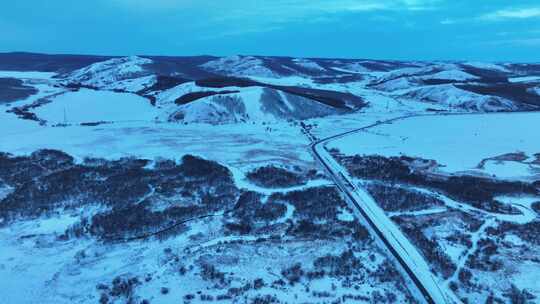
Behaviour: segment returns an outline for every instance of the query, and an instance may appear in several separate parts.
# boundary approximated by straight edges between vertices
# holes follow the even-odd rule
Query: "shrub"
[[[307,182],[298,174],[285,169],[273,166],[264,166],[266,167],[261,167],[253,171],[249,172],[246,176],[250,181],[257,185],[264,187],[273,188],[288,187],[298,185],[302,185]]]

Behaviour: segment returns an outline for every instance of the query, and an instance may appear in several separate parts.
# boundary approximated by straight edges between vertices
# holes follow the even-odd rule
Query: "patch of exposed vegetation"
[[[483,177],[464,175],[437,175],[430,171],[417,168],[414,164],[417,160],[409,157],[385,157],[377,155],[345,157],[336,155],[340,162],[345,165],[353,176],[364,179],[382,181],[392,184],[399,183],[412,185],[432,189],[439,191],[456,200],[466,202],[476,207],[487,211],[501,213],[516,213],[513,207],[494,200],[495,196],[520,194],[529,195],[539,195],[540,191],[534,184],[520,181],[509,181]]]
[[[250,182],[262,187],[273,188],[282,188],[306,184],[306,180],[298,173],[293,172],[279,167],[268,165],[270,166],[261,167],[249,172],[246,176]]]
[[[396,185],[390,185],[379,183],[371,183],[366,186],[369,193],[382,208],[386,211],[414,211],[444,206],[443,202],[437,198],[425,194],[418,191],[401,188]]]
[[[112,161],[101,159],[87,159],[79,164],[75,163],[72,157],[60,151],[42,150],[25,157],[16,157],[6,154],[0,154],[0,178],[14,190],[1,201],[0,208],[0,216],[3,226],[18,219],[35,218],[57,210],[73,210],[81,207],[98,205],[104,211],[84,219],[67,233],[76,237],[85,234],[92,234],[104,239],[128,238],[147,235],[171,228],[176,224],[190,219],[224,211],[232,208],[239,194],[229,170],[215,162],[188,155],[184,156],[180,164],[168,161],[157,162],[153,168],[146,167],[149,161],[141,159],[127,158]]]
[[[25,85],[22,80],[17,79],[13,78],[0,78],[0,104],[7,103],[28,98],[30,96],[35,94],[39,91],[33,87]]]

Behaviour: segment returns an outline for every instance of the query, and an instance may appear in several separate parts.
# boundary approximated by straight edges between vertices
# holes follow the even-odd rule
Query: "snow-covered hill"
[[[0,55],[0,303],[277,303],[318,302],[415,303],[415,292],[409,292],[406,274],[363,226],[354,207],[346,203],[309,148],[321,138],[335,159],[350,167],[351,187],[366,188],[386,212],[381,214],[402,227],[431,267],[434,277],[443,279],[460,298],[472,303],[501,302],[511,292],[540,298],[540,289],[534,277],[539,271],[540,157],[536,128],[537,113],[502,113],[491,115],[483,112],[534,111],[540,108],[540,65],[460,62],[417,62],[253,56],[141,57],[55,56]]]
[[[300,96],[289,94],[275,89],[256,87],[251,87],[230,93],[220,94],[209,96],[188,104],[182,105],[173,111],[168,119],[175,121],[221,123],[230,123],[251,121],[274,122],[293,120],[300,120],[325,116],[333,114],[339,114],[340,110],[331,107]]]
[[[198,85],[194,82],[188,82],[167,90],[155,93],[156,105],[160,110],[160,120],[192,123],[201,122],[215,124],[220,124],[255,121],[259,122],[272,123],[301,120],[347,112],[348,110],[330,106],[305,97],[281,91],[273,88],[258,86],[243,87],[229,86],[217,89]]]
[[[140,115],[135,112],[144,107],[139,102],[121,115],[122,120],[135,120],[152,117],[161,121],[221,124],[244,122],[272,123],[302,120],[367,110],[380,111],[381,107],[372,96],[384,96],[387,111],[397,111],[409,109],[411,104],[425,103],[425,107],[412,106],[421,112],[428,108],[443,111],[489,112],[534,110],[540,108],[538,75],[540,71],[536,65],[465,62],[413,62],[256,56],[200,57],[147,57],[131,56],[109,58],[72,71],[55,76],[58,85],[63,85],[68,91],[82,88],[101,91],[114,91],[118,94],[133,93],[143,97],[155,108]],[[54,109],[58,116],[61,98],[47,98],[12,111],[22,117],[32,117],[43,122],[48,120],[38,116],[48,117],[48,109]],[[80,97],[85,100],[81,103],[93,107],[104,107],[119,106],[113,101],[90,101],[100,95],[85,91],[89,94],[69,94],[70,98]],[[125,98],[115,95],[115,100],[135,100],[130,97]],[[105,121],[118,115],[106,115],[99,121]],[[99,110],[92,113],[110,113],[110,109]]]
[[[102,62],[95,63],[87,67],[77,70],[65,75],[65,82],[72,84],[76,84],[106,90],[120,90],[132,92],[140,91],[153,85],[156,81],[156,77],[151,71],[147,70],[146,66],[154,62],[149,59],[136,56],[115,58]]]
[[[229,56],[210,61],[201,65],[201,68],[220,74],[236,76],[251,76],[268,77],[279,78],[280,74],[273,71],[264,65],[264,63],[261,59],[251,56]]]
[[[441,85],[425,86],[406,90],[398,94],[397,98],[406,100],[419,101],[450,108],[456,110],[466,110],[474,112],[486,112],[509,111],[514,111],[519,109],[515,103],[507,99],[496,96],[487,96],[478,94],[463,90],[451,84],[445,84]]]

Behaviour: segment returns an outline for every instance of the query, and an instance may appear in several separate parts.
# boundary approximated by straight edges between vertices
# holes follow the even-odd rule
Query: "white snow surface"
[[[368,155],[377,154],[385,156],[394,156],[405,155],[427,159],[434,159],[442,165],[445,172],[458,172],[474,169],[484,159],[519,151],[532,155],[540,152],[540,138],[537,133],[533,131],[540,120],[540,113],[500,113],[502,114],[430,116],[415,117],[377,126],[366,132],[356,133],[330,143],[329,148],[333,147],[348,155],[363,154]],[[508,177],[513,174],[506,172],[503,176]],[[517,171],[514,175],[521,175],[522,171]]]
[[[414,100],[441,105],[453,108],[457,108],[477,112],[493,112],[500,111],[517,110],[517,106],[511,101],[507,99],[499,97],[486,95],[482,95],[463,90],[451,84],[444,84],[438,85],[407,88],[396,92],[393,92],[400,98],[410,100]]]
[[[229,75],[240,76],[254,76],[274,78],[279,78],[280,76],[265,66],[261,59],[251,56],[245,56],[233,55],[235,56],[222,57],[202,64],[201,67],[207,70],[217,72],[222,72]]]
[[[133,92],[141,90],[154,84],[155,82],[155,77],[145,69],[145,65],[151,64],[153,61],[149,59],[136,56],[129,56],[131,57],[114,58],[106,61],[95,63],[84,68],[74,71],[67,75],[65,81],[72,83],[79,83],[84,85],[91,86],[106,90],[112,90],[116,89],[129,91]]]
[[[463,64],[465,65],[477,68],[484,69],[493,70],[503,72],[510,72],[504,65],[500,64],[484,62],[467,62]]]
[[[510,77],[508,80],[513,83],[518,83],[535,82],[539,82],[540,80],[540,76],[521,76],[519,77]]]
[[[301,67],[309,70],[318,71],[325,71],[326,69],[321,66],[317,63],[311,60],[302,58],[297,58],[292,61],[297,65]]]
[[[40,72],[30,71],[26,72],[14,71],[0,71],[0,78],[9,78],[26,79],[30,79],[49,80],[50,79],[57,74],[53,72]]]
[[[228,124],[248,121],[255,122],[278,123],[301,119],[324,116],[338,112],[329,106],[312,100],[285,93],[281,91],[262,87],[225,87],[220,89],[200,87],[193,82],[188,82],[155,95],[160,112],[159,119],[166,121],[180,121],[186,123]],[[214,95],[201,98],[186,104],[180,105],[175,104],[175,100],[186,94],[194,92],[206,92],[208,91],[218,92],[223,91],[232,91],[231,93]]]
[[[369,69],[364,66],[363,66],[361,62],[356,62],[352,63],[349,63],[347,64],[342,67],[333,67],[334,70],[342,72],[351,73],[369,73],[370,71]]]
[[[447,70],[441,71],[431,75],[424,76],[421,78],[426,79],[436,79],[451,80],[462,81],[478,79],[479,77],[473,75],[460,70],[454,70],[456,69],[452,70]]]
[[[52,123],[62,123],[64,120],[64,110],[68,123],[95,122],[104,121],[110,122],[127,121],[144,120],[148,121],[154,119],[156,115],[156,110],[147,99],[131,93],[119,93],[108,91],[98,91],[87,89],[80,89],[79,91],[66,93],[54,98],[51,103],[46,104],[34,110],[37,116]]]

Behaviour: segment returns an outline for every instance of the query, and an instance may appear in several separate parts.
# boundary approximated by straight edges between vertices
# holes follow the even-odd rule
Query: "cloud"
[[[460,22],[459,20],[446,18],[446,19],[441,20],[440,23],[440,24],[445,25],[450,25],[455,24]]]
[[[199,31],[201,34],[199,38],[204,39],[227,36],[239,36],[281,30],[292,24],[305,24],[324,23],[330,20],[335,20],[344,14],[369,14],[373,17],[377,16],[384,17],[386,12],[416,12],[436,9],[443,0],[305,0],[230,0],[226,1],[208,0],[204,1],[196,0],[99,0],[101,1],[110,1],[115,7],[130,11],[135,11],[146,16],[162,14],[172,16],[181,14],[190,20],[189,24],[183,24],[182,27]],[[200,16],[193,20],[188,16]]]
[[[293,12],[302,14],[311,12],[328,13],[351,12],[361,12],[391,10],[404,10],[413,11],[434,9],[443,0],[335,0],[331,1],[325,0],[275,0],[271,1],[263,0],[238,0],[220,1],[180,0],[107,0],[111,3],[119,6],[131,9],[171,10],[172,9],[199,9],[210,10],[214,9],[217,12],[225,14],[229,11],[234,11],[243,9],[247,12],[252,11],[264,11],[272,13],[279,13],[286,14]]]
[[[452,25],[461,23],[478,22],[493,22],[511,20],[522,20],[534,18],[540,18],[540,7],[530,7],[526,8],[522,7],[523,8],[506,8],[493,11],[484,14],[466,18],[457,18],[459,19],[446,18],[438,22],[443,25]]]
[[[238,7],[236,3],[245,1],[232,1],[229,3],[235,3],[225,9],[226,13],[221,13],[216,18],[222,21],[247,21],[260,24],[282,25],[286,23],[297,22],[304,22],[316,20],[325,20],[325,18],[342,14],[380,13],[392,11],[423,11],[436,9],[441,0],[335,0],[331,1],[325,0],[280,0],[268,1],[256,0]]]
[[[503,9],[492,12],[479,16],[478,20],[487,21],[496,21],[514,19],[523,19],[536,18],[540,17],[540,7],[530,7],[528,8],[511,8]]]
[[[540,46],[540,38],[519,38],[521,39],[516,39],[496,40],[487,42],[484,44],[495,46],[511,46],[532,47],[536,47]]]
[[[111,4],[130,9],[137,10],[159,10],[182,9],[194,7],[199,3],[204,2],[205,1],[185,0],[124,0],[108,0]]]

